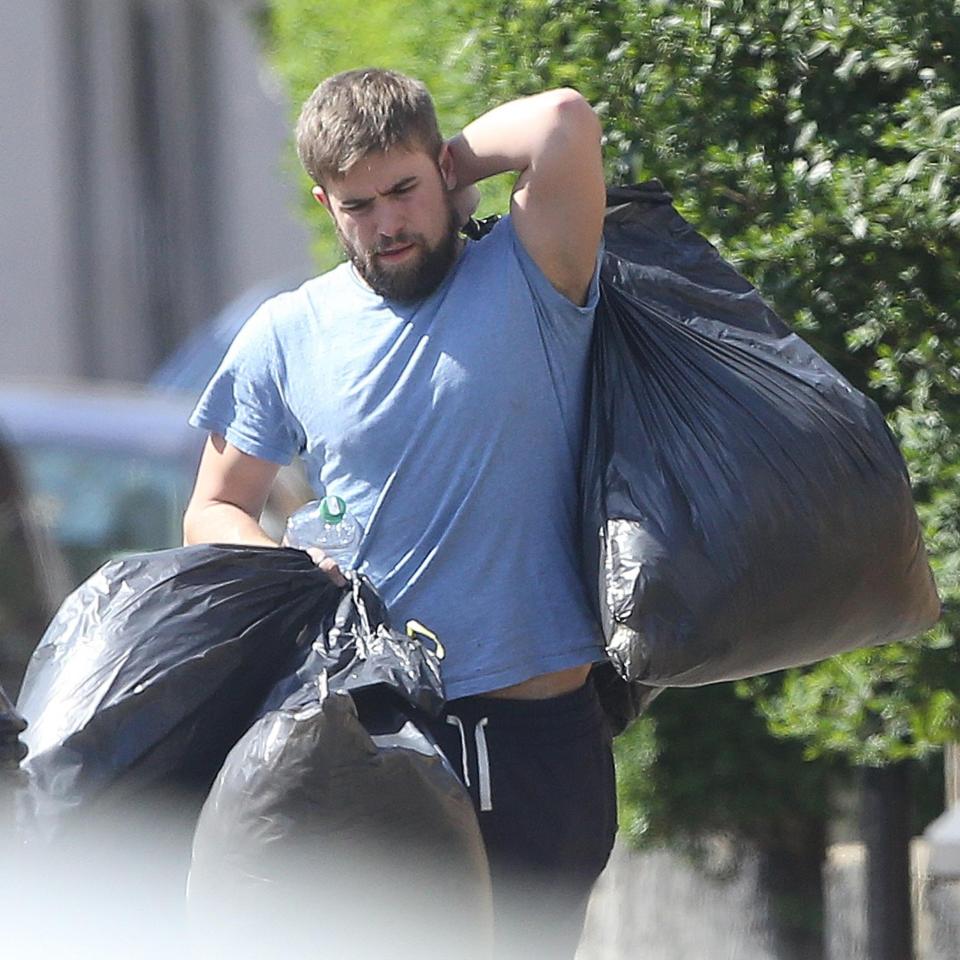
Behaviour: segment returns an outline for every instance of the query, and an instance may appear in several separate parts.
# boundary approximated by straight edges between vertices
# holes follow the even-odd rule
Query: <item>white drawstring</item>
[[[480,805],[481,811],[489,811],[493,809],[488,750],[484,729],[488,722],[488,718],[484,717],[478,722],[475,728],[475,737],[477,752]]]
[[[484,717],[476,723],[474,733],[477,756],[478,782],[480,810],[485,812],[493,810],[492,797],[492,791],[489,760],[489,753],[484,729],[488,723],[488,718]],[[462,720],[456,716],[451,714],[446,717],[446,723],[457,727],[461,740],[461,760],[464,785],[469,788],[471,785],[465,729]]]
[[[459,731],[461,739],[461,755],[463,778],[465,786],[469,787],[471,782],[469,774],[465,732],[463,724],[459,717],[452,715],[447,715],[446,722],[457,727]]]

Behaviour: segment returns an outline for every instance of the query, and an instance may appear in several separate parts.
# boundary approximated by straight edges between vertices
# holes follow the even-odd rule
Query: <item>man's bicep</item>
[[[600,124],[588,103],[572,91],[564,91],[556,106],[556,120],[542,152],[518,179],[511,202],[512,220],[521,243],[555,288],[577,304],[583,305],[595,270],[597,251],[600,243],[605,205],[605,187],[600,144]]]
[[[211,434],[204,448],[190,505],[196,507],[213,503],[226,503],[236,506],[253,518],[259,517],[280,466],[276,463],[244,453],[217,434]]]

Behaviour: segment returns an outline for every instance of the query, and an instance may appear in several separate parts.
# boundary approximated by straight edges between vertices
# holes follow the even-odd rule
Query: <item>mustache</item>
[[[405,233],[400,233],[388,240],[378,244],[370,251],[374,255],[378,255],[392,252],[412,244],[419,242],[418,236]]]

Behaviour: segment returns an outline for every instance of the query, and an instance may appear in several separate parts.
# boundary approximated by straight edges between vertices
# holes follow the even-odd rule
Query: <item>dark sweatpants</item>
[[[590,890],[607,862],[616,832],[616,796],[610,736],[591,681],[577,691],[546,700],[506,700],[473,696],[449,702],[443,715],[428,726],[473,799],[490,862],[493,886],[497,957],[572,957],[577,948]]]

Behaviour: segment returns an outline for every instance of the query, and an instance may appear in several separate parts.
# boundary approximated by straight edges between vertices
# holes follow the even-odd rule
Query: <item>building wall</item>
[[[305,277],[310,273],[309,242],[289,172],[290,109],[260,52],[251,17],[252,0],[0,0],[0,376],[79,376],[142,380],[184,336],[245,290],[278,277]]]
[[[58,4],[51,0],[38,0],[26,5],[13,0],[0,0],[0,375],[26,367],[65,370],[74,368],[76,344],[73,338],[70,299],[63,272],[68,262],[68,239],[61,225],[68,194],[64,180],[70,169],[61,162],[59,135],[61,74],[54,57],[58,35]],[[48,48],[50,60],[44,65],[37,52]]]

